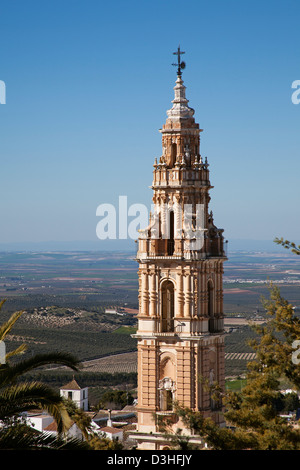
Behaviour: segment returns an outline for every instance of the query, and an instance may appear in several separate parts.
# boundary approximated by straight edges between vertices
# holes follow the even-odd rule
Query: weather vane
[[[178,62],[171,65],[176,66],[178,67],[177,71],[177,75],[181,77],[182,71],[185,67],[186,66],[185,62],[181,61],[181,55],[186,53],[180,50],[180,44],[176,52],[173,52],[174,55],[177,55],[178,59]]]

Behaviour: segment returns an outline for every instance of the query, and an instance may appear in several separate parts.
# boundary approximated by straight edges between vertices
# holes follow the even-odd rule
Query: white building
[[[88,387],[82,388],[80,387],[75,379],[72,380],[72,381],[65,385],[60,388],[60,395],[67,399],[71,400],[76,404],[78,408],[82,409],[83,411],[87,411],[88,409]]]
[[[83,440],[83,436],[82,432],[78,427],[74,421],[67,432],[67,436],[70,438],[75,438],[81,440]],[[45,433],[54,435],[54,436],[58,434],[56,421],[52,420],[52,422],[42,431]]]
[[[43,432],[45,428],[49,426],[53,421],[53,417],[47,413],[40,412],[42,413],[28,413],[26,419],[26,424],[32,427],[38,431]]]
[[[122,441],[123,439],[123,431],[120,429],[114,427],[108,426],[107,426],[100,429],[101,433],[103,433],[104,437],[105,437],[111,440],[117,440]]]
[[[53,435],[57,435],[57,424],[53,417],[47,413],[42,412],[40,413],[32,413],[28,412],[26,418],[26,424],[30,426],[36,430],[48,434]],[[67,433],[68,437],[76,438],[81,439],[83,438],[81,430],[77,426],[73,421]]]

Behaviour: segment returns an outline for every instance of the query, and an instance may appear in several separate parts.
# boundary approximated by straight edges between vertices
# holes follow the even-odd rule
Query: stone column
[[[191,314],[191,300],[192,296],[191,291],[191,277],[190,272],[186,272],[188,273],[185,273],[184,280],[185,287],[184,288],[185,297],[184,312],[184,317],[189,318],[190,318]]]
[[[150,316],[155,317],[157,314],[157,278],[155,270],[152,270],[150,274],[151,274],[150,280],[151,279],[150,299]]]
[[[148,273],[146,269],[142,274],[142,314],[147,315],[149,315],[149,299],[148,280]]]

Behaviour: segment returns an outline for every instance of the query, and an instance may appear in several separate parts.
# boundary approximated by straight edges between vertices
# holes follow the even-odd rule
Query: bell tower
[[[186,66],[181,60],[182,52],[178,49],[177,75],[172,109],[168,110],[166,122],[160,131],[162,136],[162,154],[159,160],[155,159],[153,175],[153,206],[148,227],[141,231],[138,242],[137,260],[139,264],[139,306],[137,338],[138,346],[138,427],[134,437],[138,442],[138,449],[158,450],[164,448],[167,444],[156,423],[155,416],[167,416],[172,419],[174,431],[178,428],[183,429],[184,434],[190,435],[190,431],[184,428],[182,423],[178,421],[173,409],[173,403],[177,402],[195,411],[201,411],[205,417],[210,417],[217,423],[222,424],[222,411],[219,404],[213,400],[208,389],[202,384],[215,382],[224,388],[224,344],[223,293],[222,286],[223,266],[226,256],[223,246],[223,230],[216,227],[209,206],[211,186],[207,159],[203,159],[200,152],[200,129],[194,118],[194,110],[189,106],[182,78],[182,69]]]

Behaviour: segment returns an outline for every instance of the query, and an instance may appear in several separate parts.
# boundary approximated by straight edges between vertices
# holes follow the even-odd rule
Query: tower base
[[[170,419],[173,415],[174,426],[170,426],[172,430],[169,433],[160,431],[152,420],[153,426],[148,426],[138,425],[137,430],[131,432],[129,438],[137,442],[137,450],[149,450],[153,451],[160,450],[178,450],[178,446],[180,446],[180,441],[185,442],[192,448],[189,450],[200,450],[207,449],[207,444],[203,438],[184,426],[181,420],[176,419],[176,414],[174,413],[169,415]],[[214,412],[204,412],[203,417],[206,418],[210,418],[221,428],[225,426],[224,417],[222,411],[216,411]],[[176,438],[176,431],[181,430],[180,434]]]
[[[159,450],[174,450],[171,440],[167,438],[165,434],[157,432],[150,434],[136,431],[131,433],[129,437],[137,442],[137,449],[140,450],[156,451]],[[191,446],[198,450],[205,449],[205,443],[203,439],[199,436],[188,435],[188,441]]]

